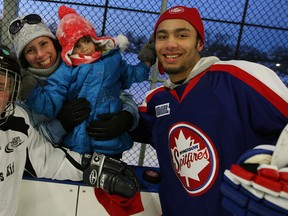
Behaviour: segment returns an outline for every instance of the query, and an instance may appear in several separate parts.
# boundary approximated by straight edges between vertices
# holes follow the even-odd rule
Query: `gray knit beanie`
[[[36,24],[32,24],[24,23],[24,26],[15,34],[14,35],[10,34],[9,29],[8,32],[11,42],[12,42],[16,52],[16,54],[18,58],[20,57],[23,50],[27,44],[36,38],[43,36],[46,36],[56,40],[56,37],[46,25],[42,20],[41,22]],[[12,21],[10,24],[11,25],[14,21],[23,19],[26,16],[21,16]]]

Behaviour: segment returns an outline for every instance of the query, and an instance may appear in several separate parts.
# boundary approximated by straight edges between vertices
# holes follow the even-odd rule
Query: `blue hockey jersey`
[[[275,144],[281,131],[288,122],[288,90],[275,73],[266,67],[258,64],[245,61],[221,61],[215,57],[201,58],[184,83],[180,85],[173,84],[169,79],[160,87],[148,92],[143,103],[139,108],[140,112],[140,123],[134,134],[134,140],[150,143],[156,150],[162,177],[159,192],[163,215],[200,215],[221,216],[230,215],[221,205],[220,185],[222,181],[223,173],[231,164],[236,162],[242,153],[260,144]]]

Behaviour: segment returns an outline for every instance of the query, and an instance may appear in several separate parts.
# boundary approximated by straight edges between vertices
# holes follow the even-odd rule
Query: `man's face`
[[[197,39],[197,32],[191,24],[185,20],[179,19],[169,19],[161,22],[158,26],[156,33],[155,46],[158,59],[162,65],[164,70],[169,76],[172,82],[176,82],[183,79],[187,78],[193,68],[200,58],[199,52],[203,49],[203,43]]]
[[[5,76],[6,75],[0,74],[0,111],[1,113],[4,112],[5,108],[6,107],[8,102],[10,98],[10,88],[11,84],[10,82],[10,78]]]

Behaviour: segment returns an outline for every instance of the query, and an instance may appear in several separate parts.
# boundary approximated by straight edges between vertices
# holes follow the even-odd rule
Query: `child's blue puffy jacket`
[[[119,96],[121,90],[130,88],[133,83],[144,81],[148,79],[150,69],[147,65],[141,62],[136,65],[130,65],[123,59],[118,49],[114,49],[109,52],[104,54],[100,59],[95,62],[88,64],[83,64],[76,67],[69,67],[64,63],[47,79],[47,84],[44,88],[39,86],[31,92],[27,102],[36,112],[42,113],[52,118],[56,117],[61,108],[64,101],[79,97],[85,97],[91,104],[91,110],[90,117],[79,125],[75,127],[73,131],[65,138],[64,145],[70,149],[82,153],[98,152],[111,155],[120,153],[132,147],[133,141],[127,132],[114,139],[105,141],[97,141],[90,137],[86,131],[86,128],[92,120],[97,120],[97,114],[116,112],[121,110],[121,103]]]

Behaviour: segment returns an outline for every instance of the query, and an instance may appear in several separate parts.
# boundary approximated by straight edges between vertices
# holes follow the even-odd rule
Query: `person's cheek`
[[[7,94],[1,93],[0,96],[1,100],[0,101],[0,107],[1,113],[4,111],[9,99],[9,94]]]

